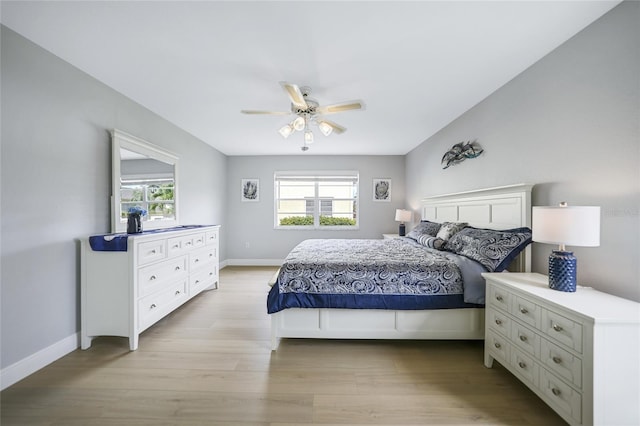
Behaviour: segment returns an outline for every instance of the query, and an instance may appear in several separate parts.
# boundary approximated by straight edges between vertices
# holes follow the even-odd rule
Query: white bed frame
[[[484,308],[476,308],[409,311],[402,310],[302,308],[291,308],[271,314],[272,350],[277,350],[280,338],[360,339],[484,339]],[[421,201],[422,218],[438,222],[451,221],[468,222],[471,226],[494,229],[508,229],[531,225],[531,184],[512,185],[429,197]],[[518,271],[531,271],[531,249],[529,245],[512,264],[509,270]],[[276,274],[270,284],[275,283]]]

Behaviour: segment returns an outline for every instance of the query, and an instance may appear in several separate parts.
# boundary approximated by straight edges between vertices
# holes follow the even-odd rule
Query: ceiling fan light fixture
[[[333,129],[332,126],[327,123],[323,121],[321,121],[318,123],[318,127],[324,136],[328,136],[332,133]]]
[[[306,121],[303,116],[298,116],[292,123],[293,128],[298,131],[302,131],[305,127],[306,125]]]
[[[305,144],[312,144],[314,141],[314,137],[312,132],[310,131],[312,130],[306,130],[304,134],[304,138]]]
[[[289,137],[294,131],[292,124],[287,124],[279,129],[279,132],[285,139]]]

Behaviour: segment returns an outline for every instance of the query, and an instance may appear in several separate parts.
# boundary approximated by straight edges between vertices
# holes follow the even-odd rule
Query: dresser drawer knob
[[[519,335],[519,339],[523,342],[526,342],[527,341],[527,337],[524,335]]]
[[[152,281],[157,279],[158,278],[154,275],[153,275],[151,276],[150,276],[149,280]]]
[[[197,258],[194,260],[194,264],[195,263],[199,262],[199,258]]]
[[[171,248],[177,249],[175,248],[179,248],[179,245],[177,244],[176,244]]]
[[[559,325],[554,323],[552,326],[553,330],[557,332],[559,332],[563,330],[563,328]]]
[[[153,309],[157,307],[156,304],[151,304],[150,309]]]
[[[201,281],[197,280],[195,282],[196,285],[200,283],[199,282]]]
[[[523,314],[527,314],[529,312],[526,308],[522,307],[521,306],[520,311]]]
[[[501,325],[502,324],[502,320],[498,319],[495,319],[495,323],[498,325]]]
[[[501,348],[501,344],[497,342],[495,342],[494,345],[497,349],[500,349]]]
[[[176,290],[175,293],[175,295],[179,295],[181,292],[178,290]]]
[[[526,364],[524,362],[520,361],[519,363],[518,361],[518,364],[520,368],[524,369],[526,368]]]
[[[553,355],[552,359],[554,363],[559,364],[563,361],[562,360],[560,357],[554,356]]]
[[[499,296],[496,296],[496,300],[500,302],[502,302],[504,300],[502,296],[501,295],[497,295]]]
[[[552,388],[552,393],[556,396],[560,396],[561,394],[561,390],[556,388]]]
[[[175,271],[177,271],[181,269],[180,266],[176,266],[175,269]]]
[[[150,254],[151,253],[152,254],[156,254],[156,250],[155,249],[151,250]]]
[[[211,272],[210,271],[209,276],[212,276],[213,274],[213,272]]]

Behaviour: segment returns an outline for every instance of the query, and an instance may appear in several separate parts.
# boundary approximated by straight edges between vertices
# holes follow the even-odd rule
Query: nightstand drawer
[[[559,343],[563,344],[580,353],[583,353],[582,342],[582,325],[570,319],[549,310],[544,310],[541,330],[547,335]]]
[[[543,368],[540,368],[540,389],[550,403],[558,412],[566,415],[574,419],[579,423],[583,420],[581,414],[582,406],[582,395],[565,383],[565,382]]]
[[[518,319],[535,328],[539,328],[541,323],[541,308],[533,302],[518,296],[514,296],[513,299],[511,313]]]
[[[491,305],[499,308],[505,311],[505,312],[509,312],[511,303],[511,299],[512,295],[507,291],[493,285],[488,287],[487,291],[488,293],[486,296],[487,303]]]
[[[523,377],[527,381],[534,386],[538,386],[539,378],[539,369],[538,364],[535,363],[533,358],[516,349],[511,348],[511,364],[515,369],[515,371]]]
[[[493,309],[486,309],[487,320],[487,326],[496,331],[497,331],[506,337],[510,336],[511,326],[511,321],[509,317],[505,314],[500,311]]]
[[[509,363],[510,355],[510,346],[508,342],[508,338],[504,337],[499,334],[492,331],[493,330],[488,330],[485,339],[485,348],[491,352],[492,356],[503,364]]]
[[[511,325],[511,341],[522,350],[530,355],[538,358],[540,354],[540,336],[530,329],[522,325],[515,321],[513,321]]]
[[[582,385],[582,363],[581,359],[573,355],[567,351],[552,343],[544,339],[541,341],[541,354],[540,359],[547,368],[556,374],[564,378],[580,388]]]

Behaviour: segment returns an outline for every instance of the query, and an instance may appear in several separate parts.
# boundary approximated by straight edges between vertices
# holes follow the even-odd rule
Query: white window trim
[[[335,230],[359,230],[360,219],[360,215],[359,211],[361,194],[360,193],[360,185],[359,172],[352,170],[322,170],[320,171],[278,171],[274,172],[274,229],[279,230],[316,230],[321,231],[326,230],[330,231]],[[316,178],[336,176],[344,176],[355,177],[357,181],[356,214],[356,225],[328,226],[321,226],[317,223],[309,226],[300,225],[286,226],[279,225],[278,218],[278,186],[277,181],[279,177],[295,177],[297,176],[307,178]],[[319,216],[317,209],[320,207],[314,202],[314,222],[318,222]],[[314,199],[318,198],[316,193]],[[334,200],[341,200],[339,197]],[[348,198],[349,201],[354,198]]]

